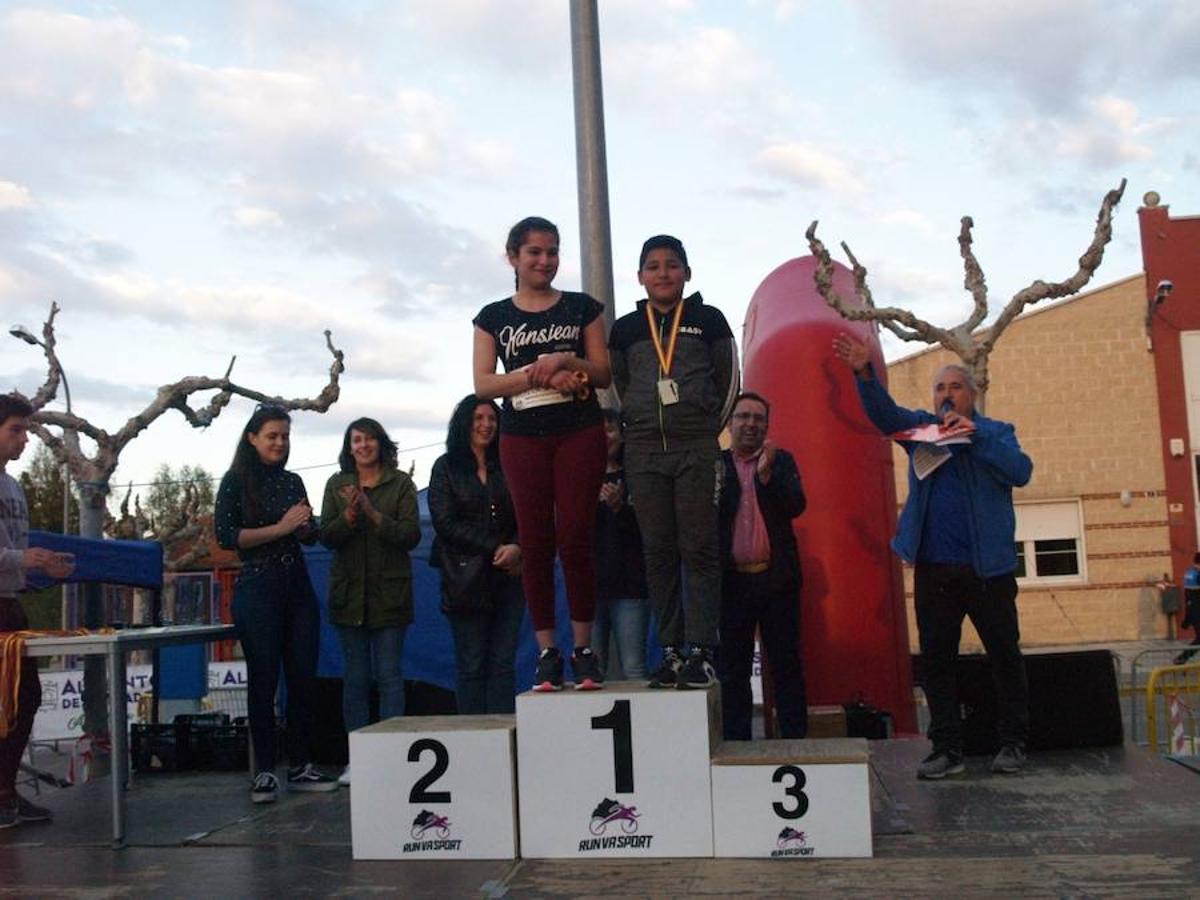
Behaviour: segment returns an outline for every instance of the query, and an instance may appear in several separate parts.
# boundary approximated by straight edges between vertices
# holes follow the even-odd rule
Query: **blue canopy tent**
[[[406,680],[423,681],[452,692],[456,686],[453,640],[448,622],[440,607],[440,572],[429,565],[431,547],[434,534],[425,489],[418,492],[421,533],[421,542],[410,554],[412,564],[415,617],[406,634],[403,655],[403,670]],[[322,547],[306,548],[306,563],[322,608],[321,645],[318,676],[340,678],[345,669],[338,637],[328,620],[328,582],[332,552]],[[532,686],[537,646],[527,610],[522,622],[516,662],[516,685],[519,693]],[[571,648],[573,641],[561,569],[555,567],[557,641],[560,647]],[[657,665],[661,652],[652,632],[650,643],[651,664]]]

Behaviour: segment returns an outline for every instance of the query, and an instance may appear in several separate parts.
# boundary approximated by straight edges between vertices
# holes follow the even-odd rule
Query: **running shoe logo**
[[[432,830],[440,838],[444,839],[450,836],[450,823],[447,816],[439,816],[428,810],[422,810],[413,821],[411,835],[414,840],[419,840]]]
[[[605,834],[608,825],[613,822],[619,822],[620,830],[625,834],[633,834],[637,832],[640,814],[636,812],[636,806],[625,806],[615,800],[606,798],[594,809],[589,825],[589,830],[591,834],[598,836]]]
[[[790,827],[784,827],[779,834],[777,842],[778,847],[782,849],[794,846],[803,846],[806,842],[806,836],[804,832],[796,830]]]

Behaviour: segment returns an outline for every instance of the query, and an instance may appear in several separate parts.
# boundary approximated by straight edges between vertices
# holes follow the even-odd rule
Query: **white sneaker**
[[[351,770],[349,765],[347,765],[338,779],[338,783],[345,786],[349,786],[351,783]]]
[[[271,803],[275,802],[278,792],[278,779],[272,772],[262,771],[255,777],[251,791],[251,802],[257,804]]]

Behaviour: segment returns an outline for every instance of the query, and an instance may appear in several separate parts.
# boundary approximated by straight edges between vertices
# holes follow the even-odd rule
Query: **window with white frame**
[[[1015,503],[1016,521],[1015,545],[1018,558],[1017,578],[1025,582],[1080,582],[1086,579],[1081,506],[1078,500],[1063,501]]]

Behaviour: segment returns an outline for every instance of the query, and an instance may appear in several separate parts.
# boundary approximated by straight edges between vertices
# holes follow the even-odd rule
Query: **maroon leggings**
[[[29,737],[34,719],[41,702],[41,685],[36,659],[26,658],[21,661],[21,678],[15,725],[6,738],[0,739],[0,801],[9,801],[14,793],[15,781],[22,755]],[[27,630],[28,622],[25,613],[19,601],[12,598],[0,598],[0,632]]]
[[[593,540],[596,504],[608,457],[603,426],[597,425],[569,433],[536,437],[502,434],[500,440],[501,463],[512,496],[523,558],[522,582],[535,631],[555,628],[555,597],[553,567],[556,548],[562,564],[571,619],[580,622],[593,621],[596,585],[593,558]]]

